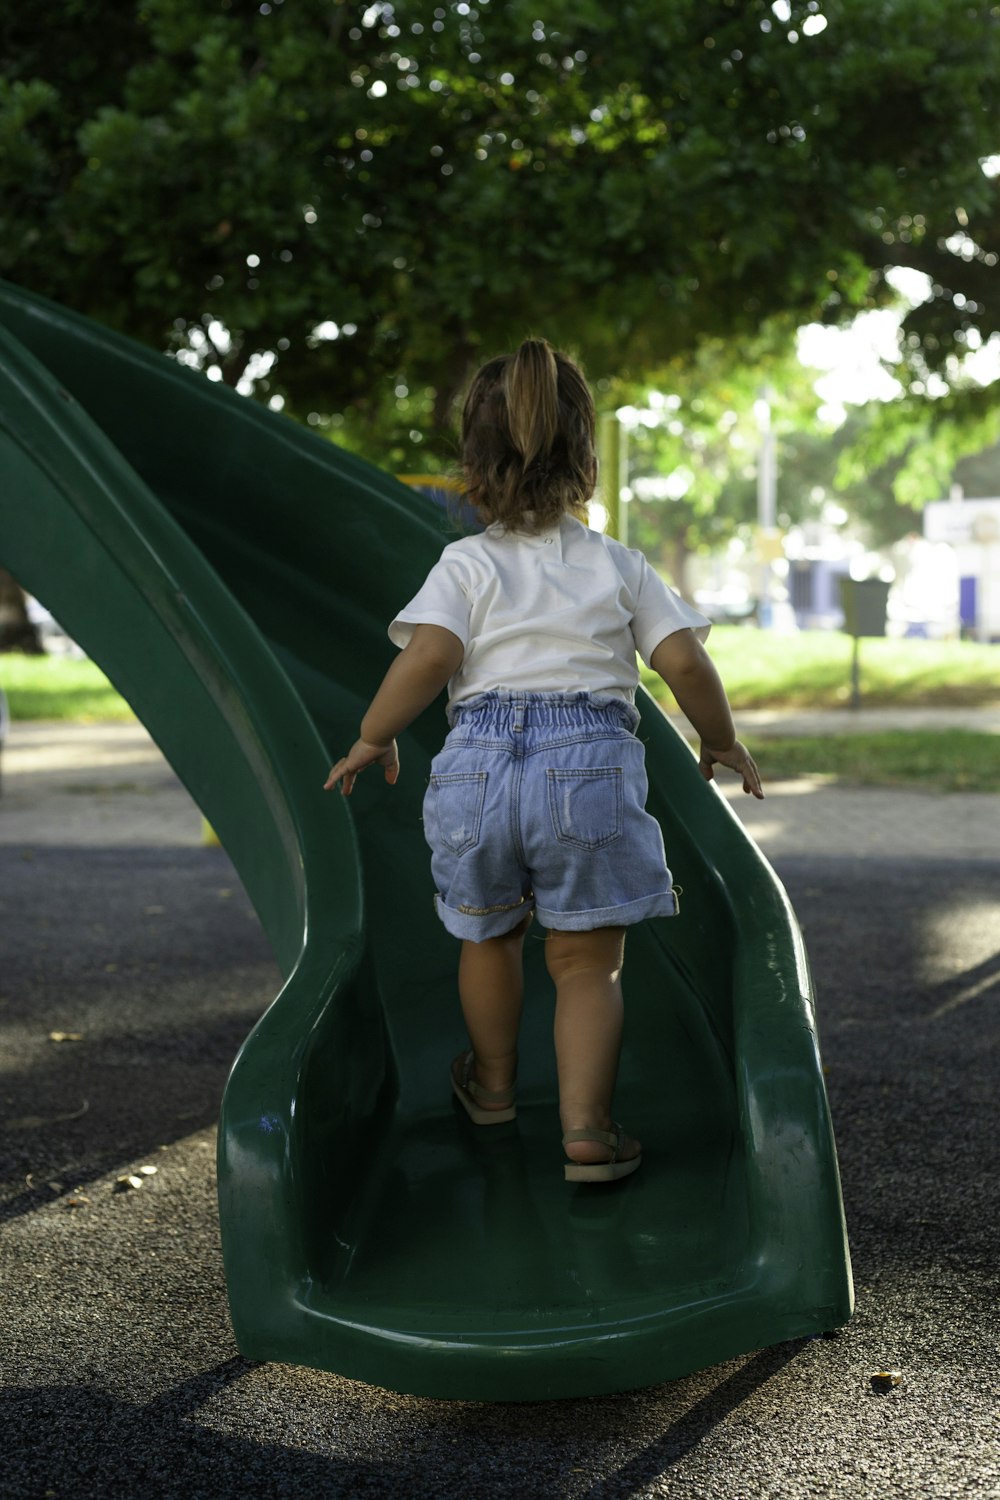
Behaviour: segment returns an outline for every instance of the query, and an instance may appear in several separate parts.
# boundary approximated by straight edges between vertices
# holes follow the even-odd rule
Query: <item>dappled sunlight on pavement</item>
[[[769,858],[794,854],[869,857],[995,859],[1000,851],[1000,794],[928,791],[897,788],[845,786],[818,776],[768,783],[765,764],[762,768],[766,797],[762,803],[750,800],[734,780],[719,787],[743,825]]]
[[[3,759],[3,792],[0,796],[0,844],[83,846],[89,844],[193,847],[203,840],[200,812],[140,723],[79,725],[34,723],[13,725]],[[767,857],[819,854],[913,858],[930,857],[995,858],[1000,850],[1000,794],[847,786],[821,774],[768,782],[765,750],[758,758],[767,796],[762,803],[745,795],[738,780],[720,768],[715,784]]]
[[[984,1028],[988,1025],[986,1007],[1000,999],[1000,950],[997,943],[996,920],[997,900],[986,895],[971,901],[966,893],[959,901],[944,892],[938,907],[928,917],[923,927],[921,950],[918,956],[918,973],[931,988],[938,1003],[927,1018],[933,1021],[943,1020],[966,1008],[977,1014]]]
[[[197,846],[203,839],[200,812],[143,726],[138,723],[69,724],[60,722],[13,723],[3,754],[0,802],[0,844],[32,846]]]

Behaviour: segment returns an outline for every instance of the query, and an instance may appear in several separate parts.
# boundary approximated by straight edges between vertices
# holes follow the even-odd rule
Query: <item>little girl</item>
[[[452,1062],[451,1088],[475,1124],[490,1125],[514,1119],[518,1032],[523,998],[522,947],[533,912],[547,930],[546,961],[556,989],[555,1042],[567,1180],[612,1181],[638,1169],[642,1146],[611,1118],[623,1022],[620,979],[626,926],[678,910],[659,826],[644,808],[647,786],[642,745],[635,736],[636,651],[664,679],[701,739],[700,770],[710,780],[717,762],[742,775],[744,792],[763,797],[757,767],[736,736],[725,690],[703,646],[710,623],[665,586],[640,553],[589,529],[578,519],[596,484],[595,413],[591,394],[577,365],[541,339],[485,364],[472,383],[462,417],[462,458],[468,495],[488,529],[448,545],[418,593],[389,626],[390,639],[401,649],[363,719],[357,743],[333,766],[325,785],[349,795],[360,771],[381,764],[389,784],[400,774],[395,739],[447,685],[449,734],[433,765],[423,809],[439,918],[462,941],[458,988],[471,1047]]]

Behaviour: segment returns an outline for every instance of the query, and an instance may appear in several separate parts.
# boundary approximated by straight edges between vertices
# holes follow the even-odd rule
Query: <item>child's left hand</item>
[[[390,784],[395,784],[399,774],[399,758],[395,740],[390,741],[388,745],[375,745],[358,738],[346,757],[338,761],[332,768],[324,785],[324,790],[329,790],[339,783],[342,795],[347,796],[351,794],[357,775],[370,765],[379,764],[385,768],[385,779]]]
[[[702,741],[699,765],[699,769],[703,777],[710,781],[714,779],[713,767],[716,763],[724,765],[742,777],[744,792],[760,800],[765,799],[757,766],[745,745],[737,740],[731,748],[725,751],[709,749]]]

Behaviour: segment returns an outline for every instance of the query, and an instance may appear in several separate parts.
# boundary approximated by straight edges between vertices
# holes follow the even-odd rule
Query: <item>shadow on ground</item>
[[[37,1206],[84,1181],[128,1164],[215,1122],[229,1069],[241,1043],[280,987],[280,976],[246,895],[222,849],[74,849],[0,849],[0,916],[5,934],[0,1006],[4,1064],[1,1088],[5,1123],[0,1168],[3,1189],[0,1221]]]

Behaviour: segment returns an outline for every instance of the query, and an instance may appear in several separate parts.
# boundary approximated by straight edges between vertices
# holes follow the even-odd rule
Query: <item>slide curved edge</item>
[[[340,798],[322,793],[326,753],[300,700],[255,626],[201,556],[76,402],[5,328],[0,329],[0,555],[30,591],[49,606],[125,696],[191,791],[231,854],[271,940],[287,982],[241,1048],[227,1086],[220,1128],[221,1192],[229,1192],[231,1161],[252,1162],[255,1181],[275,1184],[278,1210],[271,1218],[271,1249],[286,1267],[301,1263],[288,1198],[300,1190],[302,1167],[288,1151],[311,1038],[347,1025],[364,938],[360,865],[350,813]],[[357,1103],[345,1049],[331,1053],[330,1094],[348,1109]],[[240,1216],[223,1217],[224,1254],[236,1278],[244,1276]],[[303,1038],[299,1047],[272,1052],[269,1041],[276,1030]],[[375,1090],[382,1088],[388,1064],[375,1047],[370,1060]]]

